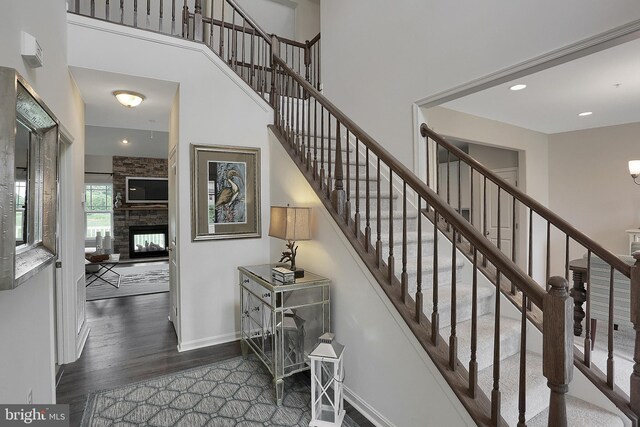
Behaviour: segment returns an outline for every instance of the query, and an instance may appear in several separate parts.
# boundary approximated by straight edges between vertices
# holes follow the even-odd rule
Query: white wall
[[[82,217],[80,198],[83,180],[83,104],[74,83],[69,76],[66,59],[66,3],[62,0],[56,0],[44,2],[36,0],[8,0],[0,4],[0,66],[16,68],[29,83],[67,129],[75,140],[68,152],[70,157],[65,176],[72,178],[67,182],[70,199],[63,218],[63,224],[75,224]],[[35,403],[49,403],[55,401],[55,389],[53,381],[54,364],[53,319],[54,308],[53,301],[54,284],[52,268],[48,268],[15,290],[0,292],[0,340],[2,347],[0,370],[0,402],[25,403],[28,390],[32,389]],[[61,237],[64,288],[75,297],[75,278],[84,273],[82,250],[82,231],[69,228],[69,232]],[[36,37],[44,52],[44,66],[36,69],[28,69],[20,54],[21,32],[24,30]]]
[[[297,264],[318,274],[327,276],[332,280],[331,293],[331,307],[332,331],[336,333],[337,340],[346,345],[345,355],[346,389],[351,403],[374,418],[379,425],[416,426],[433,425],[452,426],[475,425],[427,355],[344,236],[276,137],[270,133],[271,200],[273,204],[312,207],[312,240],[299,243]],[[271,238],[271,260],[277,260],[283,249],[283,241]]]
[[[500,0],[443,2],[438,0],[400,0],[396,1],[368,0],[323,0],[321,4],[322,50],[322,73],[325,95],[407,165],[412,165],[412,102],[440,92],[631,21],[640,17],[640,2],[633,0],[619,0],[614,7],[599,0],[569,0],[561,2],[546,0],[534,2],[505,2]]]
[[[69,16],[69,63],[76,66],[171,81],[179,83],[178,201],[180,213],[178,226],[180,262],[180,302],[179,311],[181,335],[179,349],[184,350],[229,341],[237,338],[239,293],[237,286],[237,266],[269,262],[269,242],[266,232],[269,221],[269,150],[267,142],[267,124],[271,121],[273,113],[269,106],[220,60],[205,47],[191,42],[102,22],[83,17]],[[191,242],[191,183],[190,144],[201,144],[261,147],[262,165],[262,238]]]
[[[577,228],[615,254],[628,254],[629,247],[626,229],[638,228],[640,224],[640,186],[635,185],[628,172],[628,160],[640,159],[640,145],[637,138],[640,133],[640,122],[622,125],[549,135],[549,179],[550,207]],[[587,251],[576,248],[575,258],[582,256]]]
[[[276,34],[284,38],[294,39],[296,34],[295,18],[296,18],[295,4],[288,1],[284,2],[268,0],[238,0],[239,4],[260,27],[269,34]]]
[[[295,0],[297,4],[295,11],[295,39],[302,42],[310,40],[320,32],[320,5],[319,0]]]

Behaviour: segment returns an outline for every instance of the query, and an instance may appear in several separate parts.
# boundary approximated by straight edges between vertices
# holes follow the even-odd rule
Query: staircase
[[[301,43],[266,34],[233,0],[214,0],[209,11],[203,13],[201,0],[185,1],[180,11],[173,1],[170,14],[151,10],[147,2],[146,15],[138,16],[137,4],[128,15],[121,1],[119,10],[105,2],[104,9],[96,8],[95,1],[75,2],[74,12],[205,43],[274,108],[274,124],[271,129],[287,150],[411,330],[478,425],[600,425],[604,426],[637,425],[640,412],[640,365],[634,366],[630,387],[619,387],[614,379],[615,351],[613,338],[608,340],[606,366],[596,367],[591,358],[590,297],[587,286],[584,342],[581,350],[574,346],[574,302],[568,295],[569,260],[587,252],[587,266],[594,255],[611,265],[611,287],[615,271],[631,279],[631,300],[640,302],[640,254],[636,265],[630,267],[531,198],[505,182],[424,125],[420,128],[431,157],[427,161],[427,183],[423,182],[318,92],[320,85],[320,35],[309,42]],[[471,221],[467,221],[447,202],[451,196],[450,173],[444,180],[435,166],[441,163],[443,152],[449,164],[457,160],[457,194],[452,195],[460,202],[461,167],[468,167],[471,184],[479,183],[485,196],[492,185],[512,203],[528,218],[526,273],[517,266],[514,254],[503,254],[498,233],[497,247],[487,239],[486,200],[471,194]],[[618,410],[617,414],[580,399],[566,394],[576,366]],[[533,257],[534,235],[546,235],[544,280],[536,282],[534,272],[540,268]],[[565,267],[560,276],[551,276],[551,257],[564,259]],[[559,249],[551,247],[551,233],[561,233],[567,246]],[[633,306],[630,320],[640,329],[639,307]],[[608,336],[613,337],[613,321],[608,324]],[[543,222],[544,228],[534,231],[534,225]],[[498,202],[498,231],[502,219]],[[635,359],[640,361],[640,350],[636,350]],[[484,218],[478,225],[473,219]]]

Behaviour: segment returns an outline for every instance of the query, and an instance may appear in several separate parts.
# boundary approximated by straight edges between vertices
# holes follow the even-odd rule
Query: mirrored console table
[[[284,378],[309,368],[308,354],[313,348],[322,334],[330,331],[330,280],[305,270],[305,276],[290,284],[281,284],[271,278],[271,270],[275,265],[263,265],[238,267],[239,273],[241,320],[241,346],[245,359],[250,347],[273,375],[278,406],[282,404],[284,385]]]

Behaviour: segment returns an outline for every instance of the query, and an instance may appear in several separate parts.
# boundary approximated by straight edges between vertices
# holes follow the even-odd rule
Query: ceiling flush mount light
[[[632,160],[628,162],[629,170],[629,172],[631,176],[636,184],[640,185],[640,183],[637,179],[640,175],[640,160]]]
[[[518,84],[511,86],[509,89],[513,91],[517,91],[525,89],[528,86],[525,84]]]
[[[585,111],[587,112],[582,112],[577,115],[581,117],[589,116],[593,114],[593,112],[589,111]]]
[[[126,139],[123,139],[122,142],[122,144],[127,144],[130,142]]]
[[[141,104],[145,97],[145,96],[139,93],[134,92],[130,91],[119,90],[112,93],[120,103],[124,106],[129,108],[133,108]]]

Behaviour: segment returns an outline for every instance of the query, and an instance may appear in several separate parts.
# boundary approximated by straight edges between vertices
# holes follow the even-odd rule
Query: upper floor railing
[[[273,35],[268,34],[233,0],[212,0],[208,2],[199,0],[74,0],[70,6],[70,12],[129,26],[184,38],[206,44],[255,90],[268,100],[271,89],[271,42]],[[320,89],[320,33],[311,40],[304,43],[282,38],[283,48],[283,57],[289,66],[308,79],[316,88]]]

